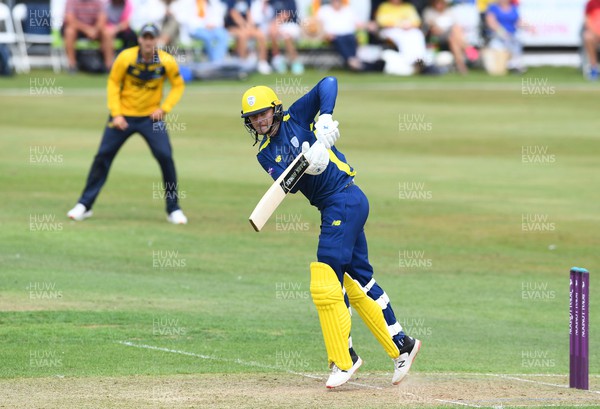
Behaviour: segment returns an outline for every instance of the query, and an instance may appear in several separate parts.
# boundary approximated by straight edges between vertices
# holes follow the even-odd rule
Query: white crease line
[[[436,401],[444,403],[449,404],[464,406],[476,408],[482,408],[482,406],[466,403],[462,402],[447,400],[439,399],[435,399]]]
[[[503,376],[528,377],[568,377],[570,374],[558,374],[540,373],[536,374],[522,373],[512,374],[508,373],[504,374],[484,373],[462,372],[427,372],[428,375],[436,375],[459,376],[496,376],[494,377]],[[589,378],[596,378],[600,377],[600,374],[589,374]]]
[[[557,387],[562,388],[569,388],[569,386],[568,385],[560,384],[555,384],[551,383],[532,380],[519,378],[515,376],[503,375],[489,374],[489,376],[493,376],[505,379],[514,380],[522,382],[532,383],[541,385]]]
[[[593,407],[597,408],[599,404],[573,404],[562,403],[558,404],[544,404],[535,406],[531,405],[522,404],[518,405],[509,404],[505,405],[499,404],[501,405],[494,405],[490,407],[496,407],[517,408],[521,407],[528,408],[534,408],[557,407],[563,407],[561,408],[568,407],[570,408],[575,407]]]
[[[117,341],[119,344],[132,347],[147,349],[183,355],[195,357],[203,359],[214,360],[238,364],[238,365],[254,367],[279,371],[284,371],[287,373],[313,379],[323,380],[325,378],[305,373],[297,372],[274,366],[272,366],[250,361],[248,362],[237,359],[234,360],[230,359],[215,357],[207,355],[198,354],[190,352],[172,349],[142,344],[137,344],[127,341]],[[384,389],[380,387],[353,382],[346,382],[349,384],[362,387],[374,389]]]
[[[519,377],[504,375],[499,375],[489,374],[490,376],[494,376],[499,377],[505,379],[515,380],[517,381],[537,384],[541,385],[550,386],[569,389],[569,385],[559,384],[555,384],[546,382],[542,382],[533,380],[519,378]],[[581,390],[584,392],[592,393],[596,394],[600,394],[600,391],[590,390]]]

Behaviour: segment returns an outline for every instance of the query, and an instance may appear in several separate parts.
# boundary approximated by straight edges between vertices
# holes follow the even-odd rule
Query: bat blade
[[[303,154],[299,154],[294,160],[285,170],[281,175],[272,185],[262,197],[249,217],[249,221],[256,232],[260,231],[277,208],[284,199],[289,191],[293,188],[308,168],[309,164]]]

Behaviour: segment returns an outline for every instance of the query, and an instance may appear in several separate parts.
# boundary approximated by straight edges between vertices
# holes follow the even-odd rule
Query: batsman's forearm
[[[320,114],[332,114],[334,109],[337,96],[338,88],[337,78],[329,76],[322,79],[316,86],[320,103]]]

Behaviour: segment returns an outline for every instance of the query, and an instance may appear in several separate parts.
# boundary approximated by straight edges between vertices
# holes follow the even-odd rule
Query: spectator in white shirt
[[[361,23],[352,8],[343,0],[330,0],[329,4],[325,3],[321,6],[317,12],[317,18],[322,26],[327,41],[331,42],[337,51],[342,57],[347,67],[352,70],[358,71],[363,69],[363,65],[357,57],[357,52],[358,44],[356,36],[356,31],[364,26]]]
[[[223,63],[228,51],[230,36],[224,25],[225,16],[227,9],[225,4],[219,0],[178,0],[171,5],[171,10],[177,21],[184,36],[188,36],[194,39],[201,40],[208,59],[212,63],[219,64]]]

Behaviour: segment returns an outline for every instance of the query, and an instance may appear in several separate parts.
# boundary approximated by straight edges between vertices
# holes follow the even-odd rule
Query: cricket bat
[[[285,170],[266,192],[260,200],[251,214],[249,220],[256,232],[260,232],[268,220],[286,196],[289,191],[293,188],[308,168],[309,163],[301,152]]]

